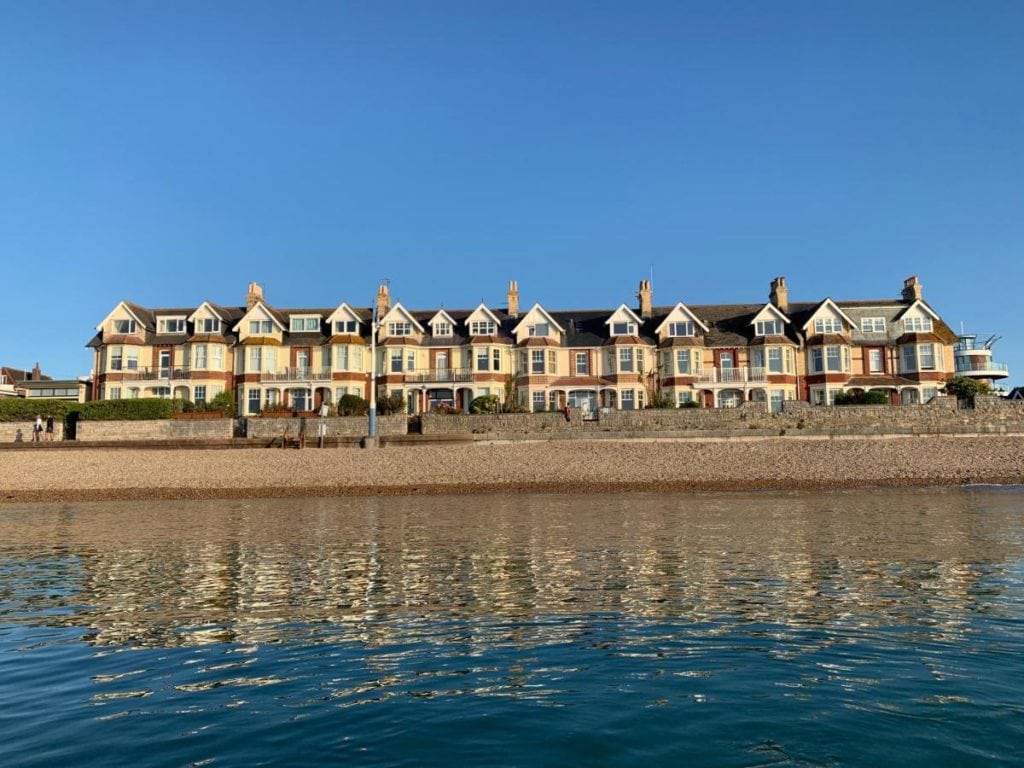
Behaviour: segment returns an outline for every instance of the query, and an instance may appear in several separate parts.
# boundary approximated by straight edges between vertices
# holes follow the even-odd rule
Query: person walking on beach
[[[37,414],[37,417],[33,427],[33,436],[32,443],[39,443],[41,440],[41,433],[43,429],[43,423],[41,415]]]
[[[51,414],[47,416],[46,423],[45,427],[46,441],[52,442],[54,438],[54,418]]]

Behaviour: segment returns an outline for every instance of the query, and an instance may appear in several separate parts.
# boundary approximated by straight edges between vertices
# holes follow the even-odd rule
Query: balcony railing
[[[331,369],[316,369],[309,367],[288,367],[275,372],[260,372],[260,382],[286,382],[293,381],[298,382],[321,381],[329,381],[331,378]]]
[[[965,358],[967,359],[957,359],[955,368],[957,373],[977,372],[998,371],[996,372],[1008,373],[1008,368],[1007,364],[981,359]]]
[[[192,378],[194,372],[188,367],[137,367],[133,368],[125,367],[117,367],[112,365],[107,369],[106,373],[121,374],[124,381],[137,380],[135,381],[186,380]]]
[[[741,384],[753,382],[767,382],[766,368],[760,367],[733,367],[731,368],[707,368],[698,373],[695,378],[697,383],[704,384]]]
[[[473,381],[473,372],[469,369],[428,369],[430,370],[413,371],[405,373],[404,379],[406,383],[446,383],[469,382]]]

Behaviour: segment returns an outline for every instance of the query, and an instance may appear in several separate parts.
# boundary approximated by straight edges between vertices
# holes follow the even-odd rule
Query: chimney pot
[[[770,288],[769,301],[784,314],[788,313],[788,289],[785,281],[785,277],[779,276],[772,280]]]
[[[637,297],[639,301],[639,311],[641,318],[645,319],[651,317],[653,313],[653,293],[650,280],[641,280],[639,286]]]
[[[519,298],[518,285],[516,280],[509,281],[507,296],[507,314],[512,318],[517,318],[519,315]]]
[[[921,284],[916,276],[910,276],[904,280],[902,296],[905,301],[912,302],[922,300],[923,296],[923,290]]]
[[[250,282],[248,286],[246,298],[246,307],[247,311],[252,309],[257,303],[263,301],[263,289],[261,285],[255,282]]]
[[[375,302],[375,306],[378,322],[387,314],[390,309],[390,297],[388,285],[386,283],[379,286]]]

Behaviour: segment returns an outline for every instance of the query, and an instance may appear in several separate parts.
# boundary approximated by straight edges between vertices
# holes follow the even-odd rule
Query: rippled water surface
[[[1022,765],[1024,735],[1024,489],[971,489],[703,495],[668,494],[281,500],[0,506],[0,765],[171,765],[713,765],[717,766]]]

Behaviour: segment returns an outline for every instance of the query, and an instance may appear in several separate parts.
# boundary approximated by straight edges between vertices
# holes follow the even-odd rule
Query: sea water
[[[0,766],[214,765],[480,766],[910,766],[1021,765],[1024,741],[1024,490],[1019,487],[809,493],[541,495],[2,505],[0,509]]]

